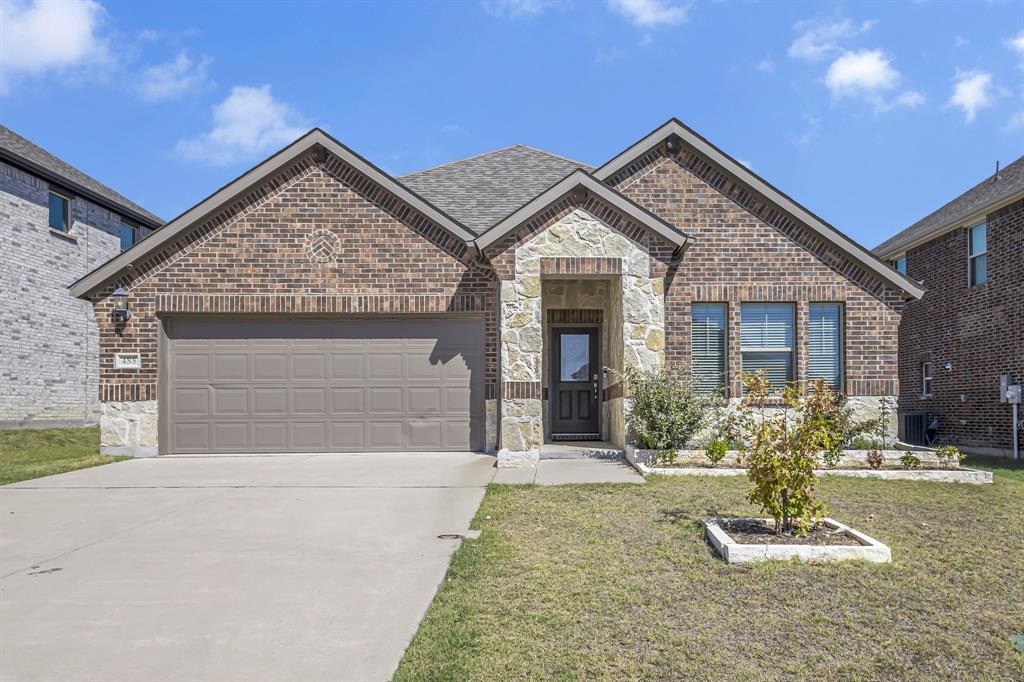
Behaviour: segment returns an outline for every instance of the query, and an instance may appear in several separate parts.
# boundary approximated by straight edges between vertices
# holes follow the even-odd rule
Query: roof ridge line
[[[478,158],[506,150],[524,146],[519,144],[514,144],[465,157],[460,159],[456,159],[416,171],[399,176],[397,178],[404,178],[440,169],[448,166]]]
[[[585,163],[574,159],[539,148],[533,147],[529,145],[517,144],[516,147],[522,147],[560,160],[579,165],[581,169],[586,168],[597,168],[589,164]]]

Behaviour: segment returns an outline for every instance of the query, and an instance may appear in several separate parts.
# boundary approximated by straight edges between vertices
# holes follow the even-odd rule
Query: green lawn
[[[889,566],[854,563],[812,566],[786,562],[731,567],[714,556],[704,541],[696,520],[707,515],[752,513],[744,498],[747,479],[650,477],[646,486],[594,485],[561,487],[491,486],[473,524],[483,532],[479,541],[464,541],[396,675],[396,680],[507,680],[900,679],[1024,680],[1024,655],[1011,648],[1009,637],[1024,630],[1024,468],[994,464],[995,484],[988,486],[829,478],[820,481],[820,492],[836,517],[890,544],[895,559]]]
[[[51,429],[22,429],[0,430],[0,485],[6,484],[108,463],[130,458],[106,456],[99,453],[99,427]]]

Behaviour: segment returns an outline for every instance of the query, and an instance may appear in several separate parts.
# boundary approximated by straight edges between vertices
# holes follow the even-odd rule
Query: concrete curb
[[[891,563],[891,551],[888,546],[865,534],[830,518],[822,519],[825,526],[832,529],[845,532],[857,541],[860,545],[827,545],[743,544],[735,542],[721,527],[721,523],[737,520],[756,520],[754,519],[703,519],[700,523],[705,530],[707,539],[727,563],[745,563],[761,561],[798,559],[805,562],[829,562],[855,560],[862,560],[874,563]],[[772,519],[760,519],[769,523]]]

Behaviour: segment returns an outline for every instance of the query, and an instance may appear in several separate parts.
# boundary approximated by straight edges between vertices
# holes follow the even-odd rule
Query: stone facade
[[[94,423],[99,417],[98,381],[100,352],[97,329],[91,305],[70,295],[67,286],[120,252],[120,216],[111,210],[57,187],[62,194],[71,195],[70,228],[66,234],[48,228],[48,197],[51,185],[45,180],[10,164],[0,162],[0,289],[0,409],[0,424],[11,425]],[[148,231],[140,227],[140,237]]]
[[[156,400],[122,402],[110,401],[101,403],[101,443],[104,454],[117,455],[148,456],[156,455],[158,451],[158,404]]]
[[[968,228],[972,225],[961,225],[905,252],[908,277],[923,281],[927,291],[922,299],[908,304],[900,328],[900,412],[938,418],[937,444],[955,444],[965,449],[986,454],[1009,456],[1012,452],[1012,407],[999,399],[1000,375],[1008,372],[1016,383],[1024,383],[1024,198],[987,213],[987,283],[968,287]],[[922,365],[925,361],[932,364],[932,394],[926,398],[922,393]]]
[[[631,365],[653,372],[662,366],[664,358],[664,283],[651,276],[651,265],[646,243],[637,243],[582,208],[574,208],[541,231],[515,246],[513,278],[501,281],[501,370],[504,381],[528,382],[542,388],[546,380],[546,309],[564,309],[575,303],[577,307],[599,309],[607,320],[602,330],[603,362],[615,371]],[[538,461],[545,435],[543,400],[539,397],[504,400],[501,418],[502,446],[498,453],[500,466],[511,466]],[[618,275],[587,275],[585,279],[576,279],[574,275],[544,274],[542,264],[546,258],[616,259]],[[622,421],[607,412],[610,405],[603,408],[606,424]],[[611,309],[613,288],[616,311]],[[620,401],[613,408],[623,408]]]

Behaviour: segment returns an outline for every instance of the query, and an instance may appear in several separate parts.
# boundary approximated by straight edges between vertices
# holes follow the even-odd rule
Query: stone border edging
[[[700,522],[705,531],[707,539],[727,563],[745,563],[758,561],[798,559],[805,562],[828,562],[854,560],[862,560],[874,563],[891,563],[891,551],[888,546],[865,534],[830,518],[822,519],[824,525],[835,530],[842,530],[858,541],[860,545],[826,545],[744,544],[735,542],[721,527],[722,522],[745,519],[702,519]],[[760,519],[765,522],[772,519]]]
[[[960,467],[955,469],[920,470],[902,469],[816,469],[815,474],[819,476],[833,476],[890,480],[904,480],[972,484],[980,485],[993,483],[993,477],[991,472]],[[645,465],[637,456],[637,452],[645,452],[627,445],[626,450],[626,461],[642,474],[652,474],[676,476],[739,476],[746,475],[746,469],[738,467],[660,467]]]

